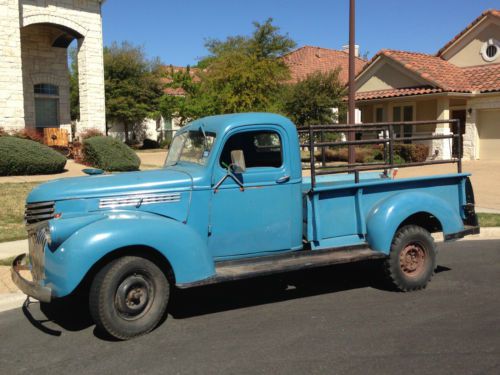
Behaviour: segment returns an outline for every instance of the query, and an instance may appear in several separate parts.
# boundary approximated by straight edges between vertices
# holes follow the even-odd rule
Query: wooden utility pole
[[[354,125],[356,121],[355,120],[355,53],[355,0],[350,0],[349,19],[349,67],[348,71],[349,75],[348,80],[348,121],[350,125]],[[355,145],[348,145],[348,163],[355,163]],[[355,140],[355,132],[349,131],[348,134],[348,140],[351,141]]]

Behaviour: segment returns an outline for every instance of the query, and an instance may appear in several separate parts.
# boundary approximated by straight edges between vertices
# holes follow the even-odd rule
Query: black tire
[[[386,277],[393,287],[400,291],[405,292],[424,289],[432,278],[434,272],[436,259],[436,250],[433,238],[428,231],[419,226],[413,225],[409,225],[401,228],[396,232],[391,246],[391,250],[389,256],[384,262],[384,268]]]
[[[125,340],[148,333],[158,325],[166,312],[170,291],[170,284],[164,272],[153,262],[145,258],[132,256],[127,256],[113,260],[98,272],[91,285],[89,299],[90,313],[96,325],[115,338]]]

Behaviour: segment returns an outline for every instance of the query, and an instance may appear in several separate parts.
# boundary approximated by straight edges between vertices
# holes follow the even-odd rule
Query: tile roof
[[[489,15],[492,15],[496,17],[500,17],[500,10],[492,9],[485,11],[468,25],[459,33],[452,39],[441,48],[436,54],[436,56],[440,56],[452,45],[465,34],[483,19]]]
[[[393,89],[379,90],[364,92],[356,92],[356,100],[367,100],[387,98],[418,95],[436,93],[444,91],[438,88],[434,88],[429,86],[421,86],[417,87],[412,87],[397,89]]]
[[[459,33],[434,55],[413,52],[392,50],[381,50],[368,62],[357,76],[357,78],[381,58],[385,57],[393,60],[409,71],[417,75],[427,83],[420,86],[356,93],[356,99],[365,100],[400,96],[417,95],[439,92],[462,92],[466,93],[479,92],[489,92],[500,91],[500,64],[491,64],[468,67],[459,67],[445,60],[442,55],[446,50],[487,16],[500,17],[500,10],[491,9],[484,12]]]
[[[188,70],[188,67],[174,66],[170,65],[166,65],[161,67],[164,74],[168,75],[173,70],[174,73],[180,72],[184,72]],[[185,91],[181,88],[165,87],[163,91],[166,95],[179,96],[185,95]],[[190,66],[189,71],[190,75],[193,79],[194,82],[199,82],[200,78],[198,74],[200,69],[191,67]],[[165,85],[171,83],[172,79],[167,76],[165,76],[160,79],[161,83]]]
[[[461,68],[473,91],[486,92],[500,91],[500,63],[495,64],[487,65],[468,67]]]
[[[424,80],[429,84],[426,85],[403,88],[365,92],[356,92],[356,99],[363,100],[401,96],[418,95],[439,92],[457,92],[470,93],[475,91],[484,92],[500,91],[500,64],[483,65],[471,67],[459,67],[437,56],[420,53],[390,50],[381,50],[370,62],[363,71],[373,64],[380,57],[384,56],[398,63]]]
[[[295,83],[306,78],[310,74],[316,72],[327,72],[332,71],[339,67],[341,68],[339,76],[341,82],[345,84],[348,80],[348,63],[349,57],[347,52],[312,46],[304,46],[283,56],[283,60],[290,70],[291,76],[290,83]],[[359,73],[367,62],[359,57],[355,61],[355,73]]]

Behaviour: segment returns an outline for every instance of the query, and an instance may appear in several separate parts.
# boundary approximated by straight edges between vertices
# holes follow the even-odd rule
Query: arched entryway
[[[25,123],[26,127],[35,128],[41,130],[48,127],[64,127],[71,130],[70,103],[70,81],[68,65],[68,47],[73,41],[78,40],[80,44],[84,38],[81,33],[66,26],[44,22],[29,24],[21,29],[21,47],[23,82]]]

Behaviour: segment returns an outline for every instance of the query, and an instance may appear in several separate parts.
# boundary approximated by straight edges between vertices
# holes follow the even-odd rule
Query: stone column
[[[84,38],[79,40],[78,61],[79,75],[80,119],[78,132],[90,128],[96,128],[105,134],[105,102],[104,79],[103,54],[103,50],[101,28],[101,21],[99,24],[92,27]]]
[[[465,132],[463,138],[463,155],[464,159],[475,160],[479,158],[479,139],[476,125],[477,117],[477,111],[474,107],[466,112],[466,117]],[[467,102],[467,108],[469,108],[469,104]]]
[[[20,26],[20,13],[18,0],[0,0],[0,87],[0,127],[7,129],[24,128],[24,108],[23,89],[22,66],[21,49]]]
[[[452,139],[437,139],[432,141],[432,154],[437,156],[434,158],[437,160],[446,160],[452,158]],[[445,97],[437,98],[437,120],[450,120],[449,98]],[[452,133],[449,126],[449,123],[445,123],[443,124],[438,124],[433,135],[451,135]]]

